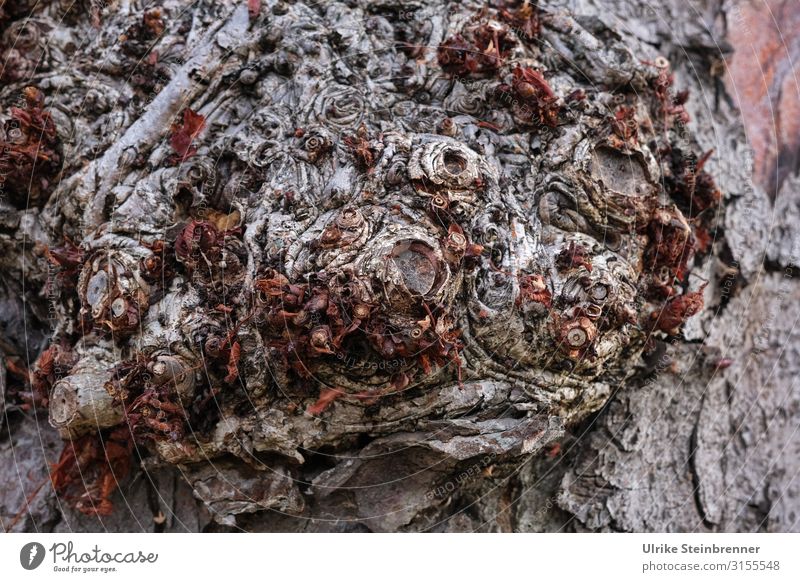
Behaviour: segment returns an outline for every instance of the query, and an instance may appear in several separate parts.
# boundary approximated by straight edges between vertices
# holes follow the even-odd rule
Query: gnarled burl
[[[669,61],[648,45],[626,46],[608,30],[587,29],[567,11],[543,3],[341,2],[206,2],[186,13],[184,2],[168,1],[154,11],[130,2],[116,10],[83,10],[58,2],[32,7],[31,19],[5,10],[2,155],[4,217],[0,242],[7,253],[21,245],[26,262],[2,260],[3,275],[25,281],[25,297],[53,322],[50,346],[28,376],[28,405],[47,406],[50,423],[66,441],[54,475],[57,492],[87,513],[109,513],[109,497],[128,468],[120,459],[132,453],[148,467],[179,464],[218,521],[233,524],[237,515],[266,508],[303,515],[309,502],[352,493],[371,529],[394,529],[440,498],[406,499],[404,488],[434,492],[477,465],[483,477],[505,475],[602,407],[621,383],[644,367],[642,358],[702,309],[702,281],[689,273],[709,247],[718,219],[720,193],[704,166],[710,156],[693,141],[686,93],[675,85]],[[329,504],[326,515],[335,520],[339,501]]]

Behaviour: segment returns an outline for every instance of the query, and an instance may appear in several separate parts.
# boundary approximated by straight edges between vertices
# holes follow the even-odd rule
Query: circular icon
[[[33,570],[40,566],[44,559],[45,555],[45,549],[43,545],[37,542],[30,542],[23,546],[20,552],[20,562],[23,568],[27,570]]]

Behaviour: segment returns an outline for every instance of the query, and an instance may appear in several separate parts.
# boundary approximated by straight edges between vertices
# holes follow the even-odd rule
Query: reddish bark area
[[[800,4],[794,0],[754,0],[750,2],[739,2],[733,7],[728,21],[729,39],[736,51],[728,61],[729,70],[728,87],[741,109],[749,141],[754,149],[754,180],[772,196],[776,196],[783,180],[800,166],[800,72],[797,68],[800,63],[800,38],[795,33],[800,27]]]

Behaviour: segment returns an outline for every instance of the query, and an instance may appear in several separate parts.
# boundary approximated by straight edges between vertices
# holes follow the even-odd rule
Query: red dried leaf
[[[175,256],[189,271],[193,271],[200,257],[204,256],[214,260],[219,254],[222,240],[216,227],[209,222],[192,220],[181,232],[175,240]]]
[[[555,100],[556,96],[554,92],[546,80],[541,72],[529,67],[524,67],[517,66],[512,72],[514,77],[515,87],[522,96],[527,98],[534,97],[541,99],[546,99]],[[527,87],[521,83],[527,83],[533,87]]]
[[[182,124],[174,123],[171,129],[170,144],[180,161],[184,161],[196,153],[196,147],[192,144],[206,126],[205,117],[188,108],[184,110]]]
[[[616,111],[614,118],[611,122],[612,132],[625,142],[636,142],[637,140],[639,126],[635,116],[635,111],[633,107],[620,106]]]
[[[587,271],[592,272],[591,257],[588,250],[584,246],[571,241],[568,247],[564,248],[556,257],[556,265],[560,271],[564,271],[580,267],[584,267]]]
[[[232,382],[239,376],[238,365],[241,353],[241,348],[238,341],[234,341],[231,348],[227,366],[227,374],[224,380],[227,384]]]
[[[366,127],[362,124],[358,129],[356,135],[349,135],[344,137],[343,141],[351,150],[359,167],[365,171],[371,169],[374,164],[376,155],[376,149],[370,141]]]
[[[401,391],[407,387],[411,383],[411,379],[404,372],[400,372],[392,377],[391,384],[392,389],[396,392]]]
[[[658,277],[652,292],[665,297],[672,295],[672,286],[674,278],[683,281],[689,269],[689,262],[695,253],[696,242],[692,234],[691,229],[683,216],[676,208],[663,208],[656,211],[645,232],[650,240],[645,256],[646,264],[654,275]]]
[[[82,267],[85,256],[85,251],[65,236],[64,244],[60,246],[51,248],[45,246],[44,253],[50,264],[59,268],[58,275],[59,282],[66,287],[71,288],[77,283],[77,277]]]
[[[498,132],[501,131],[501,127],[496,124],[493,123],[488,121],[478,121],[476,125],[479,127],[493,130]]]
[[[524,40],[534,40],[539,36],[541,25],[538,5],[537,6],[526,1],[518,8],[511,10],[502,7],[499,11],[500,18],[509,24],[519,37]]]
[[[531,302],[540,303],[549,309],[551,307],[552,295],[546,284],[542,275],[535,274],[533,275],[523,275],[519,277],[519,286],[520,292],[516,302],[518,307],[527,302]]]
[[[127,426],[119,426],[105,436],[101,433],[90,433],[66,444],[57,463],[51,467],[51,481],[56,493],[74,505],[76,509],[87,515],[110,515],[113,509],[110,498],[120,482],[130,471],[133,446],[133,439]]]
[[[703,293],[705,285],[697,291],[684,294],[674,298],[668,301],[661,311],[651,313],[651,321],[654,328],[670,335],[676,335],[680,332],[680,327],[691,317],[700,312],[704,305]]]
[[[316,402],[308,407],[306,411],[307,413],[315,416],[320,414],[326,410],[337,398],[344,395],[344,393],[341,389],[333,388],[323,388],[320,392],[320,396]]]
[[[694,231],[694,235],[696,242],[696,252],[701,253],[705,253],[710,249],[713,242],[712,236],[707,229],[701,226],[697,226]]]
[[[161,12],[158,8],[144,13],[142,20],[142,24],[148,35],[148,38],[159,38],[164,32],[165,28],[165,24],[162,18]]]
[[[26,205],[36,205],[46,200],[46,194],[50,192],[62,165],[62,157],[59,153],[59,141],[56,127],[50,114],[44,110],[44,94],[36,87],[26,87],[23,91],[26,107],[10,107],[10,118],[4,124],[6,140],[0,138],[0,175],[3,183],[15,200]]]
[[[545,453],[548,457],[552,459],[557,457],[561,454],[562,448],[560,443],[557,442],[552,444],[547,447]]]
[[[470,33],[465,33],[467,37],[457,34],[449,38],[437,48],[437,58],[440,65],[446,72],[457,75],[463,75],[493,73],[499,69],[515,44],[505,27],[500,28],[487,24],[483,24]]]
[[[541,72],[531,68],[516,66],[512,72],[513,77],[511,86],[501,83],[497,88],[497,95],[501,101],[509,103],[516,116],[526,123],[554,127],[558,124],[558,118],[561,108],[558,104],[558,97],[550,86]]]

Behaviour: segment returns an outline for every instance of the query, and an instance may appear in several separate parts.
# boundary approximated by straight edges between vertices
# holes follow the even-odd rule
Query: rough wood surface
[[[510,29],[515,43],[504,58],[546,71],[561,110],[523,107],[493,100],[500,80],[521,95],[519,80],[485,56],[471,69],[443,74],[440,44],[486,17],[481,3],[413,2],[161,2],[161,17],[143,18],[149,8],[133,0],[75,7],[0,2],[3,120],[12,107],[35,109],[38,97],[23,87],[37,85],[59,134],[51,140],[46,119],[36,141],[47,162],[24,189],[13,173],[4,182],[0,240],[0,352],[0,520],[5,531],[793,531],[800,516],[796,314],[800,287],[793,279],[800,213],[796,175],[782,175],[775,202],[751,176],[754,163],[763,174],[764,157],[751,155],[723,64],[743,37],[731,33],[733,8],[720,1],[566,0],[543,2],[540,33],[525,18]],[[706,308],[675,332],[645,338],[640,328],[664,301],[642,296],[642,284],[626,297],[625,280],[652,281],[645,267],[648,236],[625,227],[654,210],[609,197],[601,215],[595,206],[608,181],[618,194],[663,172],[648,143],[662,138],[661,122],[647,96],[658,56],[668,60],[692,122],[669,130],[671,141],[711,155],[704,167],[722,191],[723,205],[679,224],[711,228],[710,252],[698,253],[683,293],[701,289]],[[381,283],[350,287],[369,312],[392,307],[382,324],[450,340],[421,364],[416,355],[391,358],[385,343],[370,346],[371,358],[341,350],[315,310],[293,313],[312,375],[302,383],[262,319],[276,288],[267,266],[288,278],[277,288],[290,307],[315,270],[348,267]],[[568,241],[590,247],[580,279],[601,278],[621,304],[637,306],[638,326],[622,321],[601,330],[593,354],[581,347],[598,333],[588,318],[575,317],[560,337],[545,321],[541,307],[508,300],[504,273],[547,262],[553,268],[537,273],[555,298],[568,296],[579,278],[561,274],[556,257]],[[107,505],[91,483],[77,504],[49,478],[70,455],[48,420],[108,462],[119,482]],[[628,92],[652,120],[632,143],[624,127],[607,138],[641,162],[623,164],[593,139],[615,107],[614,92]],[[91,427],[109,431],[123,413],[143,429],[103,453],[89,447]],[[68,381],[82,398],[82,413],[74,424],[52,402],[52,387]],[[417,198],[437,208],[437,194],[461,210],[454,228],[440,233]],[[600,223],[623,240],[612,250],[593,243]],[[174,244],[177,261],[158,263],[161,240]],[[525,279],[527,296],[543,303],[539,278]],[[205,117],[192,142],[188,109]],[[585,107],[565,98],[578,87],[588,94]],[[111,402],[86,396],[102,382]],[[437,307],[425,317],[419,297]],[[261,284],[255,304],[244,292]],[[135,466],[124,468],[128,443]],[[560,347],[577,337],[580,350]],[[172,411],[189,411],[186,425]],[[622,272],[608,266],[624,256]],[[235,232],[217,246],[216,235]]]

